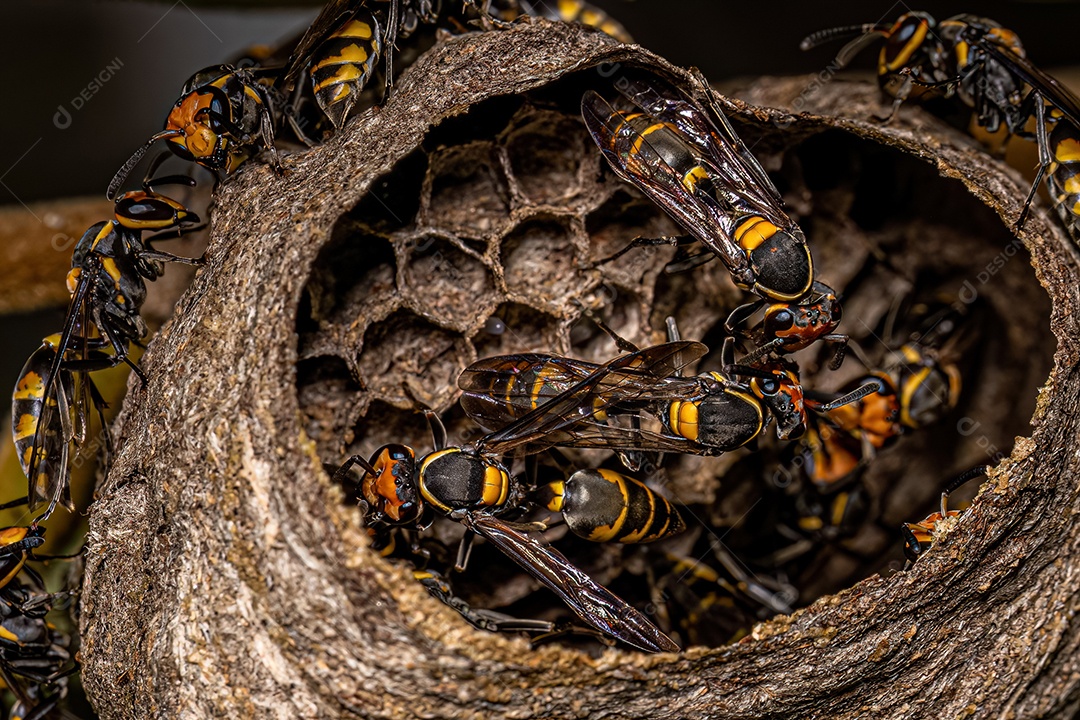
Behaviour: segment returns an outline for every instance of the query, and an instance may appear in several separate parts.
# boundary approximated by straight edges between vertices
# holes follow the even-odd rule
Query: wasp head
[[[397,525],[414,524],[421,516],[423,508],[416,481],[416,464],[414,451],[405,445],[390,444],[379,449],[369,462],[374,472],[368,471],[362,479],[360,488],[363,497],[369,506],[370,519]]]
[[[802,387],[797,374],[793,367],[779,361],[770,364],[763,368],[772,372],[772,377],[756,377],[752,379],[750,385],[755,396],[767,406],[777,422],[777,435],[781,440],[797,439],[805,434],[807,426],[807,417]]]

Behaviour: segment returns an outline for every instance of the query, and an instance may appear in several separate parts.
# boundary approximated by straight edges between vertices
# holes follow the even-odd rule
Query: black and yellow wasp
[[[222,176],[233,172],[260,147],[269,151],[278,165],[274,141],[275,129],[280,113],[276,108],[280,104],[264,79],[276,77],[276,71],[227,65],[217,65],[200,70],[185,83],[180,96],[167,116],[164,130],[154,135],[135,152],[116,173],[108,185],[106,196],[113,200],[131,172],[150,148],[160,141],[166,141],[168,148],[180,158],[200,165]]]
[[[137,343],[149,332],[139,312],[146,296],[146,280],[154,280],[162,274],[164,261],[198,264],[202,261],[177,256],[154,249],[151,243],[161,235],[143,239],[143,232],[152,231],[178,234],[196,229],[200,218],[174,200],[153,191],[149,180],[142,191],[127,192],[115,203],[113,220],[93,224],[77,242],[67,280],[72,297],[62,332],[49,337],[27,360],[12,398],[12,430],[18,455],[29,482],[28,503],[32,512],[45,502],[50,503],[42,518],[47,517],[58,503],[70,508],[68,460],[70,443],[81,446],[86,438],[88,408],[96,407],[100,418],[104,403],[88,373],[126,363],[144,380],[142,372],[128,356],[130,343]],[[106,451],[109,441],[102,422]],[[174,177],[159,182],[177,182]]]
[[[78,669],[72,658],[70,636],[58,630],[45,616],[53,609],[54,600],[68,596],[68,592],[48,594],[18,579],[11,579],[4,588],[0,600],[0,679],[14,697],[15,703],[8,717],[18,717],[24,720],[41,720],[49,715],[67,694],[67,677]]]
[[[631,403],[658,381],[672,374],[696,343],[675,341],[621,356],[599,367],[504,428],[488,434],[469,447],[448,446],[445,430],[434,413],[427,413],[432,429],[435,450],[418,459],[412,448],[398,444],[383,446],[369,460],[354,454],[334,474],[340,482],[355,464],[366,472],[360,483],[360,494],[366,506],[365,519],[370,527],[426,527],[435,513],[462,523],[471,533],[480,534],[556,594],[588,625],[647,652],[675,651],[679,648],[642,614],[570,564],[564,556],[534,539],[527,531],[543,529],[545,525],[508,522],[502,517],[528,506],[527,490],[498,458],[512,452],[538,452],[554,445],[565,429],[601,412],[617,399]],[[615,502],[628,503],[652,499],[632,491],[618,494]],[[462,543],[456,567],[463,568],[467,563],[469,543]],[[659,514],[634,516],[632,523],[654,523]],[[628,541],[629,527],[623,526],[611,531]],[[590,521],[596,531],[607,521]],[[576,513],[568,504],[563,512]]]
[[[543,447],[603,448],[618,451],[672,452],[707,456],[718,455],[746,445],[761,434],[773,417],[778,437],[784,440],[799,438],[807,427],[807,411],[825,412],[856,401],[874,389],[871,385],[825,403],[805,400],[795,365],[777,360],[754,368],[735,364],[733,343],[729,337],[723,349],[723,369],[688,378],[680,375],[682,367],[704,356],[709,349],[701,343],[683,341],[677,362],[647,367],[621,368],[613,373],[621,381],[598,386],[588,394],[578,393],[577,421],[565,423],[542,438]],[[485,358],[472,364],[459,375],[460,403],[465,412],[484,428],[499,428],[518,422],[522,416],[576,386],[604,366],[558,356],[532,353]],[[641,427],[640,412],[647,412],[661,424],[658,430]],[[655,374],[658,370],[669,373],[663,376]]]
[[[842,318],[842,305],[834,290],[820,282],[814,282],[810,293],[798,302],[768,302],[761,300],[740,306],[731,312],[725,322],[725,329],[728,334],[752,339],[757,347],[751,354],[742,358],[741,363],[752,365],[760,358],[773,354],[779,355],[792,353],[806,348],[820,340],[838,343],[830,368],[838,369],[844,358],[848,337],[835,332]],[[761,317],[753,326],[746,326],[760,311]]]
[[[340,129],[360,99],[363,91],[378,69],[378,61],[382,56],[385,93],[389,93],[393,79],[393,50],[397,40],[410,37],[421,24],[445,23],[462,27],[471,20],[464,12],[448,15],[443,12],[441,0],[336,0],[328,3],[297,44],[275,84],[278,94],[289,99],[288,107],[298,107],[305,95],[311,95],[335,129]],[[511,21],[527,15],[580,23],[598,28],[621,40],[631,41],[624,28],[600,10],[581,0],[560,0],[556,2],[517,0],[463,0],[463,10],[473,9],[473,22]],[[294,125],[298,135],[308,143],[312,139]]]
[[[583,0],[492,0],[489,4],[488,12],[497,18],[508,21],[516,19],[524,15],[539,17],[555,21],[577,23],[600,30],[624,43],[634,43],[633,39],[623,25],[599,8]]]
[[[736,285],[771,301],[792,302],[810,293],[814,278],[813,259],[801,228],[785,213],[781,196],[756,159],[737,136],[711,93],[704,108],[655,76],[643,81],[624,76],[614,85],[626,101],[613,103],[594,91],[587,91],[582,100],[582,115],[589,132],[617,175],[638,187],[710,251],[694,256],[690,262],[721,257]],[[650,239],[639,238],[621,252],[600,262],[608,262],[636,245],[670,242],[670,238]]]
[[[972,123],[993,134],[1003,127],[1008,134],[1036,140],[1039,156],[1039,171],[1016,223],[1021,228],[1041,180],[1046,176],[1051,198],[1075,242],[1080,240],[1080,100],[1054,78],[1030,62],[1017,34],[989,19],[963,13],[939,22],[925,12],[908,12],[892,23],[878,23],[836,28],[812,34],[801,42],[804,50],[838,37],[857,36],[837,54],[837,62],[842,68],[861,50],[875,42],[884,40],[878,62],[878,77],[883,90],[894,99],[893,112],[908,98],[924,102],[945,99],[947,107],[962,107],[970,112]],[[1034,130],[1027,129],[1033,119]]]
[[[324,136],[322,119],[309,117],[305,107],[313,101],[334,130],[339,130],[358,103],[366,86],[377,74],[381,57],[387,95],[393,80],[393,53],[387,48],[397,48],[397,41],[411,36],[421,24],[431,25],[441,22],[463,28],[466,22],[512,20],[527,14],[594,26],[626,42],[632,41],[623,27],[600,10],[581,0],[559,0],[553,3],[506,0],[492,4],[489,0],[464,0],[464,8],[473,10],[472,16],[443,13],[441,0],[331,0],[299,39],[278,51],[251,53],[232,64],[215,65],[200,70],[187,81],[166,120],[164,129],[147,140],[117,172],[107,188],[107,196],[113,199],[128,175],[151,147],[161,140],[178,156],[224,176],[230,174],[260,149],[269,151],[275,167],[280,167],[274,139],[286,123],[300,141],[312,146]]]
[[[44,502],[51,503],[42,517],[47,517],[57,503],[73,511],[69,487],[70,449],[73,442],[79,447],[85,443],[88,424],[85,411],[90,407],[96,408],[105,444],[106,457],[111,454],[111,439],[105,430],[104,401],[87,372],[111,367],[112,356],[100,350],[101,338],[94,341],[94,348],[83,347],[81,360],[71,361],[81,371],[75,372],[68,366],[53,370],[59,357],[60,333],[46,338],[24,365],[12,397],[12,431],[15,448],[22,469],[28,480],[28,505],[34,511]]]

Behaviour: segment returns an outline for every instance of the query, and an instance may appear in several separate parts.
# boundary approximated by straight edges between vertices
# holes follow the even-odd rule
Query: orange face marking
[[[195,158],[203,158],[211,156],[217,147],[219,139],[209,126],[207,119],[211,102],[211,94],[194,92],[180,100],[167,117],[166,129],[182,132],[182,137],[171,137],[168,141],[185,147]]]

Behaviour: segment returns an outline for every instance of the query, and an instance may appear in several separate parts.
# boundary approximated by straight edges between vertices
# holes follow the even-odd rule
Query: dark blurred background
[[[149,136],[160,129],[185,80],[197,69],[225,60],[247,45],[282,41],[301,31],[318,11],[319,3],[161,1],[157,2],[88,2],[84,0],[6,0],[3,15],[10,29],[0,48],[8,90],[0,120],[0,206],[78,195],[100,195],[117,167]],[[809,73],[824,68],[842,42],[804,54],[797,48],[801,38],[813,31],[834,26],[893,19],[911,8],[900,2],[767,3],[708,0],[593,0],[623,23],[641,44],[681,65],[697,65],[714,81],[746,76]],[[1034,63],[1069,78],[1071,66],[1079,64],[1080,2],[985,2],[975,5],[956,2],[929,2],[919,7],[940,18],[965,11],[990,17],[1019,33]],[[0,387],[10,387],[22,362],[44,334],[60,327],[61,310],[6,317],[0,320],[6,351],[0,359]],[[866,52],[857,66],[869,70],[877,53]]]

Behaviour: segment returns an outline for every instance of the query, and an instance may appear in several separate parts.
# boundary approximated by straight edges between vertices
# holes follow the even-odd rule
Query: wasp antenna
[[[110,181],[106,194],[107,199],[114,200],[120,187],[126,180],[131,171],[141,160],[152,145],[160,140],[181,135],[179,130],[165,130],[154,135],[127,160]]]
[[[785,339],[777,337],[771,340],[756,349],[742,358],[740,362],[743,365],[751,366],[777,348],[783,345]]]
[[[820,412],[826,412],[855,402],[880,389],[880,384],[876,382],[869,382],[850,392],[825,404],[814,406],[814,409]]]
[[[349,471],[353,465],[358,465],[367,473],[374,476],[378,476],[378,471],[366,459],[359,455],[353,455],[332,473],[332,481],[338,484],[343,484],[348,475]]]
[[[10,509],[11,508],[16,507],[27,504],[28,500],[28,496],[26,496],[1,504],[0,505],[0,510]]]
[[[870,23],[865,24],[836,27],[818,31],[807,36],[800,43],[800,50],[807,51],[825,43],[840,38],[855,36],[862,36],[883,33],[889,29],[889,25]]]
[[[833,63],[839,68],[846,67],[855,56],[868,46],[887,36],[888,34],[887,30],[875,30],[869,31],[865,34],[852,40],[839,50]]]
[[[438,414],[428,408],[422,408],[428,422],[432,436],[433,446],[436,451],[441,450],[447,447],[448,435],[445,427]]]

